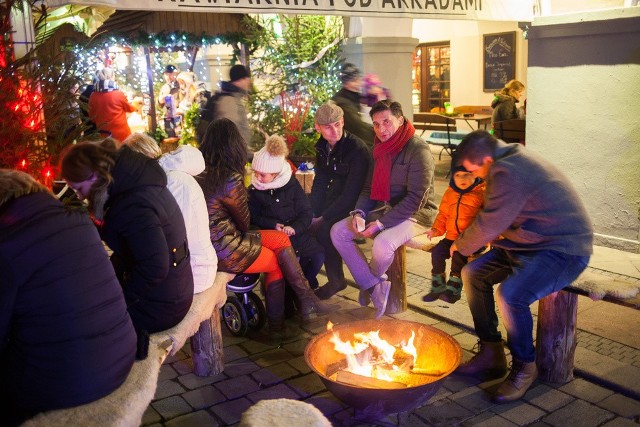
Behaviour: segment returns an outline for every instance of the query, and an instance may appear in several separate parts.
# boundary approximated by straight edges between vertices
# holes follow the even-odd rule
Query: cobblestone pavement
[[[374,309],[360,307],[355,300],[358,294],[355,288],[349,287],[329,301],[339,304],[340,310],[328,316],[318,318],[301,328],[302,335],[294,342],[278,347],[269,346],[266,342],[266,329],[247,337],[232,337],[223,326],[225,370],[217,376],[200,378],[193,374],[188,344],[174,357],[168,358],[162,368],[156,394],[143,419],[143,426],[163,426],[172,427],[234,425],[238,423],[242,413],[255,403],[263,399],[286,398],[300,400],[315,405],[336,426],[447,426],[451,425],[476,426],[611,426],[638,425],[640,414],[640,402],[590,380],[578,377],[565,384],[553,384],[537,381],[521,401],[504,405],[496,405],[490,401],[488,392],[495,388],[499,381],[480,383],[475,380],[451,376],[444,379],[439,390],[425,405],[407,412],[389,415],[377,420],[362,421],[361,415],[333,396],[325,387],[320,379],[307,365],[304,358],[304,348],[312,336],[325,330],[327,320],[337,323],[373,318]],[[469,357],[477,339],[470,330],[412,308],[392,317],[429,324],[452,335],[462,346],[465,359]],[[622,362],[637,356],[637,351],[610,343],[605,339],[580,332],[579,345],[592,346],[595,351],[611,348],[613,354],[618,354]],[[424,293],[426,280],[421,276],[408,274],[408,290],[416,296]],[[296,322],[289,321],[290,327],[297,328]]]

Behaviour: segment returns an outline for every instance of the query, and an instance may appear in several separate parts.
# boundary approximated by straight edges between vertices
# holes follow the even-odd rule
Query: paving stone
[[[327,391],[324,392],[317,394],[306,399],[305,402],[311,404],[317,408],[327,417],[329,417],[334,414],[342,410],[348,406],[342,402],[331,393]]]
[[[216,417],[222,420],[223,425],[232,425],[238,423],[242,415],[253,403],[245,397],[242,398],[228,401],[215,406],[210,409]]]
[[[248,375],[238,377],[222,381],[215,384],[215,388],[222,392],[229,400],[235,399],[259,389],[258,384]]]
[[[241,344],[245,341],[247,341],[247,337],[237,337],[230,334],[226,328],[223,328],[223,344],[225,348],[228,347],[235,346]]]
[[[170,365],[162,365],[159,372],[158,381],[168,380],[173,379],[179,376],[178,372]]]
[[[239,346],[235,344],[235,346],[224,347],[224,357],[223,355],[225,365],[228,363],[237,359],[248,357],[248,353]]]
[[[495,404],[491,402],[489,396],[486,391],[476,387],[469,387],[449,396],[448,398],[465,408],[475,413],[478,413],[488,409],[495,405]]]
[[[202,409],[210,407],[226,400],[226,397],[218,390],[212,386],[206,386],[186,392],[182,396],[194,409]]]
[[[161,415],[163,419],[168,420],[176,417],[180,415],[186,414],[192,412],[193,408],[180,396],[173,396],[152,402],[153,408]]]
[[[523,401],[517,401],[512,403],[497,405],[489,410],[518,425],[527,425],[543,418],[547,413],[540,409]]]
[[[436,392],[428,401],[426,404],[430,404],[436,401],[446,398],[452,394],[452,390],[451,392],[447,387],[443,386],[441,386]]]
[[[275,347],[272,345],[270,345],[265,342],[260,342],[256,340],[247,340],[243,342],[238,346],[247,352],[247,354],[256,354],[264,352],[272,349]]]
[[[246,393],[246,397],[256,404],[259,400],[271,399],[276,399],[285,398],[297,400],[302,396],[297,393],[285,384],[277,384],[277,385],[260,390],[250,393]]]
[[[215,427],[220,425],[216,419],[213,415],[206,411],[201,410],[196,412],[177,417],[165,423],[165,427],[200,427],[204,426],[211,427]]]
[[[241,358],[243,359],[238,359],[225,365],[224,372],[229,378],[233,378],[239,376],[246,375],[261,369],[255,362],[248,358]]]
[[[548,412],[551,412],[570,403],[576,399],[572,396],[555,389],[543,384],[540,384],[527,391],[523,399],[524,400]]]
[[[292,356],[289,352],[281,348],[276,348],[249,357],[260,367],[265,367],[284,362],[290,360]]]
[[[174,369],[178,374],[179,375],[185,375],[189,373],[193,372],[193,367],[192,360],[190,359],[184,359],[175,362],[171,364],[172,369]]]
[[[300,375],[300,372],[287,363],[281,363],[279,364],[270,366],[254,372],[251,375],[260,387],[270,386],[276,384],[293,377]]]
[[[635,418],[640,416],[640,402],[634,399],[632,399],[620,394],[614,394],[597,403],[599,406],[620,416],[626,418]]]
[[[591,427],[599,426],[614,418],[614,414],[610,412],[582,400],[576,400],[568,405],[555,411],[542,419],[542,421],[553,426],[563,427],[570,426]]]
[[[295,358],[287,361],[291,366],[300,372],[300,373],[305,374],[312,372],[311,368],[310,368],[306,362],[305,358],[302,356]]]
[[[513,427],[518,425],[492,412],[482,412],[480,415],[467,420],[461,424],[466,427],[468,426],[481,427]]]
[[[292,379],[285,382],[292,388],[300,395],[304,398],[309,397],[309,396],[320,392],[326,390],[324,383],[321,380],[319,376],[314,373],[300,377]]]
[[[580,378],[576,378],[570,382],[560,387],[559,390],[577,397],[583,400],[594,403],[598,402],[613,394],[613,391],[607,389]]]
[[[473,417],[475,414],[461,406],[459,404],[448,399],[443,399],[417,409],[413,412],[424,419],[429,425],[438,426],[448,426],[461,423],[468,419]]]
[[[141,423],[142,426],[146,426],[155,423],[159,422],[163,419],[162,418],[158,412],[152,407],[154,406],[149,405],[145,411],[142,418]]]
[[[177,380],[185,387],[190,390],[199,388],[203,386],[213,384],[224,380],[228,378],[223,372],[217,375],[211,376],[201,377],[191,373],[184,375],[180,376]]]
[[[180,385],[177,381],[173,380],[165,380],[158,382],[155,394],[153,399],[162,399],[166,397],[183,393],[186,389]]]
[[[601,426],[604,427],[637,427],[638,423],[630,419],[619,417],[617,417],[609,421]]]
[[[307,336],[290,343],[285,344],[281,347],[289,352],[292,356],[296,357],[299,356],[304,355],[305,350],[310,340]]]

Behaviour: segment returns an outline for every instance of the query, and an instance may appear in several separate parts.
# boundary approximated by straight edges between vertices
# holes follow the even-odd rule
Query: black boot
[[[296,335],[288,331],[285,324],[285,309],[284,305],[285,299],[285,284],[284,280],[278,280],[266,285],[264,291],[269,329],[269,339],[271,344],[276,346],[292,340]]]
[[[322,300],[328,299],[339,291],[344,290],[347,286],[346,281],[338,282],[328,282],[323,286],[315,290],[316,295]]]
[[[295,292],[300,302],[299,311],[303,320],[307,320],[312,313],[325,314],[335,311],[339,307],[330,305],[321,301],[311,289],[301,269],[294,250],[290,245],[277,254],[278,263],[287,282]]]
[[[499,378],[505,375],[507,371],[507,363],[504,351],[504,346],[502,341],[498,342],[494,342],[478,341],[479,349],[478,353],[465,363],[461,364],[454,373],[471,376],[484,380]]]

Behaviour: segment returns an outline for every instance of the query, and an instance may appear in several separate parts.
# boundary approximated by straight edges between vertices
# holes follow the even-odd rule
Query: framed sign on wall
[[[516,45],[516,32],[508,32],[504,33],[487,34],[483,35],[483,57],[484,61],[483,72],[483,89],[486,93],[501,89],[510,80],[515,79]]]

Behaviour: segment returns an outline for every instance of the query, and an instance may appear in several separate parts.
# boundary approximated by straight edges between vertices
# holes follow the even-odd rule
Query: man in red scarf
[[[367,306],[370,299],[376,308],[376,319],[385,313],[390,287],[386,272],[393,260],[396,249],[414,237],[424,233],[431,225],[437,212],[434,196],[434,160],[428,144],[415,135],[415,129],[404,115],[400,103],[384,100],[375,103],[370,112],[375,134],[373,150],[374,165],[364,186],[351,216],[335,224],[331,230],[331,239],[361,289],[360,303]],[[367,260],[361,248],[352,240],[357,237],[373,238],[371,261]]]

